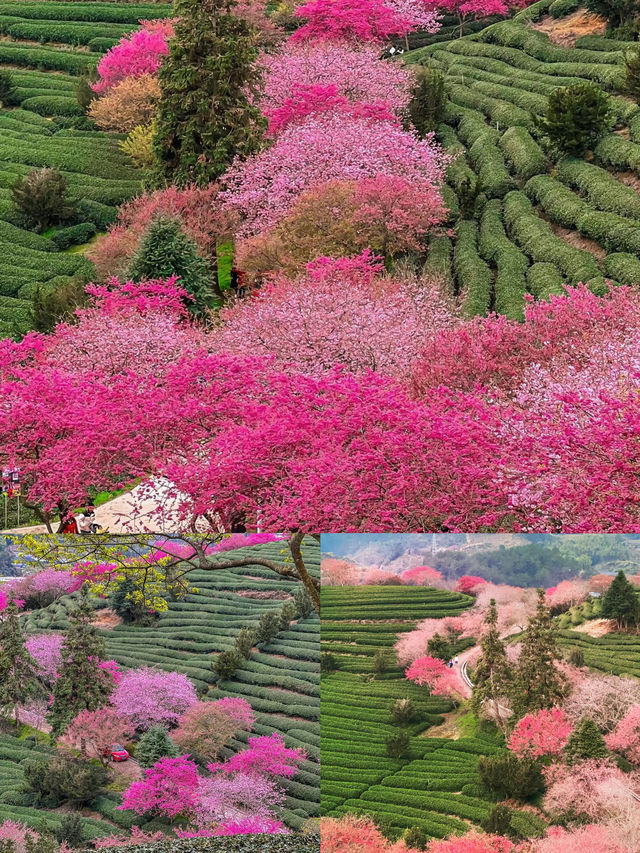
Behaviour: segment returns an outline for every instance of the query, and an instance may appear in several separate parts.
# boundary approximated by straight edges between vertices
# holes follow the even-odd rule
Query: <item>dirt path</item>
[[[117,497],[97,507],[95,511],[97,523],[112,533],[131,533],[156,532],[177,533],[180,529],[177,513],[178,498],[173,495],[171,484],[165,480],[157,479],[152,486],[137,486],[131,491]],[[0,532],[19,533],[47,533],[46,528],[43,524],[0,531]]]

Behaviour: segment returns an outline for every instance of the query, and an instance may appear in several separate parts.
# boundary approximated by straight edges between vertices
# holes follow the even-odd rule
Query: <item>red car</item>
[[[113,744],[111,747],[104,750],[104,757],[110,757],[112,762],[126,761],[129,757],[129,752],[119,744]]]

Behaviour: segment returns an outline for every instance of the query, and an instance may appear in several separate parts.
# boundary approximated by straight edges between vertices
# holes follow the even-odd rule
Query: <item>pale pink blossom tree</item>
[[[464,695],[464,687],[459,673],[440,659],[427,655],[415,660],[405,671],[406,678],[421,686],[425,686],[429,688],[432,695],[451,697]]]
[[[605,737],[605,742],[608,748],[623,755],[628,761],[636,766],[640,765],[640,705],[632,705],[625,715],[618,723],[615,729]]]
[[[183,673],[155,670],[148,667],[142,667],[138,669],[126,671],[116,687],[111,700],[119,713],[132,720],[137,729],[146,729],[155,724],[174,725],[186,710],[197,702],[197,696],[193,683]]]
[[[64,745],[79,750],[83,757],[91,759],[97,759],[106,765],[109,755],[104,753],[115,744],[119,744],[133,737],[135,728],[129,719],[112,707],[107,707],[92,711],[83,710],[73,719],[66,729],[60,741]]]

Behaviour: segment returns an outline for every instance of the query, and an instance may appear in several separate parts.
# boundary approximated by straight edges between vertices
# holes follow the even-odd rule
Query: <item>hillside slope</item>
[[[521,317],[526,293],[542,299],[561,292],[564,284],[586,283],[598,294],[605,290],[605,277],[623,285],[640,283],[640,107],[621,94],[624,80],[623,55],[629,44],[599,36],[580,37],[573,47],[558,46],[530,25],[548,15],[553,0],[539,0],[510,20],[498,22],[474,34],[428,45],[405,54],[406,62],[427,64],[444,72],[449,103],[436,135],[447,150],[458,157],[448,170],[448,185],[445,196],[455,228],[455,240],[445,236],[434,240],[427,268],[442,273],[469,316],[495,310],[515,319]],[[555,88],[593,81],[610,94],[616,126],[598,142],[592,159],[553,159],[532,119],[545,111],[548,96]],[[475,182],[480,192],[473,209],[466,211],[472,201]]]

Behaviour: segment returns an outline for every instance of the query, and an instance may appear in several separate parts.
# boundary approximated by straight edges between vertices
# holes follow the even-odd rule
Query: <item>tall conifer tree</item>
[[[69,616],[70,626],[61,650],[62,660],[59,676],[54,683],[53,692],[53,702],[47,718],[52,728],[51,735],[53,740],[63,733],[69,722],[84,710],[94,711],[106,704],[113,689],[113,680],[111,675],[99,667],[99,663],[105,658],[106,650],[104,640],[98,636],[96,628],[92,624],[93,613],[88,600],[88,591],[85,585],[82,590],[78,606]]]
[[[561,701],[566,692],[566,680],[557,667],[560,656],[556,641],[554,625],[548,608],[545,603],[545,591],[539,588],[536,613],[530,620],[523,640],[511,696],[511,705],[514,722],[529,712],[553,707]]]
[[[601,614],[605,618],[615,620],[618,627],[626,630],[639,624],[640,620],[640,602],[637,591],[627,579],[623,571],[619,571],[603,597]]]
[[[236,155],[244,157],[257,151],[265,122],[259,110],[250,100],[257,89],[259,74],[255,64],[257,53],[254,36],[247,22],[233,15],[234,0],[178,0],[174,11],[178,19],[168,55],[159,71],[161,98],[154,141],[157,179],[181,186],[193,183],[203,186],[218,178]]]
[[[474,683],[472,695],[472,707],[475,713],[479,715],[485,703],[492,701],[496,720],[501,730],[505,730],[506,724],[501,711],[500,702],[509,692],[513,677],[510,664],[507,659],[505,648],[498,631],[497,624],[497,611],[495,599],[491,599],[485,619],[486,630],[481,640],[481,656],[474,670]]]
[[[45,693],[38,677],[38,666],[25,647],[16,604],[10,603],[6,610],[4,618],[0,626],[0,707],[5,713],[14,714],[16,727],[19,723],[18,706],[34,696]]]

